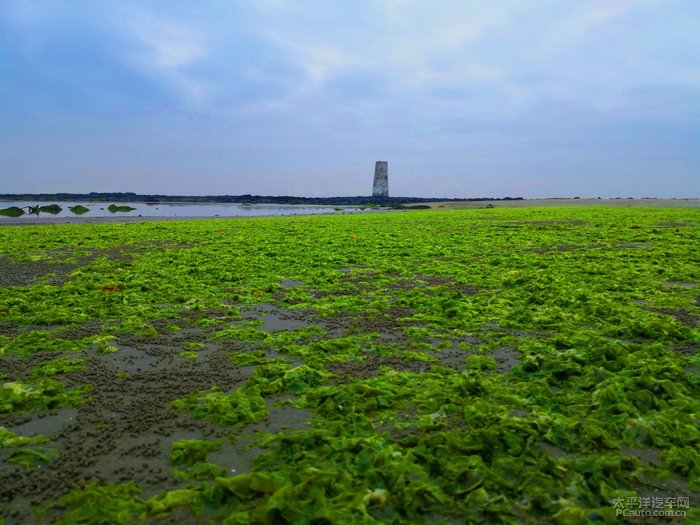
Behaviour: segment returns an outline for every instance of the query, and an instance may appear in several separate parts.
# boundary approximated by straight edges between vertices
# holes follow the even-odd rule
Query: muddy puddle
[[[71,408],[64,408],[48,414],[39,414],[24,423],[8,427],[8,429],[18,435],[30,437],[40,435],[46,436],[50,439],[70,425],[74,424],[78,414],[78,410]]]
[[[677,287],[681,288],[692,289],[697,287],[696,283],[685,282],[679,281],[664,281],[663,284],[666,287]]]
[[[283,288],[287,289],[302,286],[305,284],[303,281],[295,280],[284,280],[280,282],[280,286]]]
[[[629,243],[624,242],[614,245],[615,248],[628,249],[645,249],[654,248],[653,244],[645,242]]]
[[[245,321],[259,320],[263,323],[255,328],[271,333],[286,331],[294,331],[302,329],[312,325],[308,320],[308,316],[301,312],[290,310],[284,310],[272,304],[266,303],[262,303],[249,307],[241,312],[241,316]]]
[[[120,346],[118,351],[101,355],[97,358],[109,366],[115,369],[119,372],[128,373],[140,372],[150,370],[162,370],[171,365],[173,361],[171,357],[158,356],[152,355],[143,350],[128,346]]]
[[[232,441],[224,443],[220,449],[209,454],[208,461],[223,468],[230,474],[250,472],[256,457],[265,452],[266,450],[255,445],[256,434],[263,432],[273,434],[285,431],[301,430],[310,428],[308,423],[314,414],[309,410],[294,408],[288,405],[274,406],[283,398],[266,400],[269,416],[266,420],[252,424],[245,428],[245,432]]]
[[[682,478],[676,474],[672,474],[667,478],[663,479],[655,478],[650,475],[643,475],[643,480],[644,484],[637,489],[638,497],[651,497],[676,498],[682,496],[688,497],[692,505],[697,506],[700,502],[700,494],[689,490],[687,482]],[[620,455],[637,459],[642,466],[655,467],[662,467],[663,463],[660,450],[656,448],[640,448],[624,447],[620,449]]]
[[[465,343],[463,339],[458,342],[454,340],[451,347],[437,349],[430,351],[430,354],[438,358],[439,362],[434,363],[450,368],[461,370],[468,368],[467,357],[474,355],[482,355],[493,358],[496,362],[496,366],[493,372],[501,374],[508,373],[516,366],[521,365],[520,352],[516,348],[506,347],[502,347],[482,353],[471,350],[462,349],[457,345]],[[479,341],[477,338],[473,341]]]
[[[490,354],[484,354],[489,355],[496,361],[496,367],[495,372],[500,373],[506,373],[511,371],[516,366],[520,365],[522,362],[520,358],[520,353],[518,349],[507,347],[502,347],[493,350]]]
[[[68,278],[68,274],[80,265],[46,261],[18,262],[10,256],[4,255],[0,257],[0,266],[3,270],[0,273],[0,287],[4,287],[17,286],[21,287],[33,285],[40,281],[50,284],[59,284],[65,282]]]
[[[651,466],[659,467],[662,463],[660,455],[660,450],[655,448],[642,448],[622,447],[620,450],[621,455],[637,458],[641,464]]]

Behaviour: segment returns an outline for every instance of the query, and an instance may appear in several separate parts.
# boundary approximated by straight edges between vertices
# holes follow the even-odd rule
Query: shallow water
[[[0,215],[0,222],[34,219],[38,217],[43,219],[62,218],[131,217],[247,217],[320,214],[351,212],[361,211],[360,207],[343,206],[260,204],[217,203],[161,203],[151,204],[134,202],[124,203],[102,202],[72,202],[58,201],[46,202],[10,201],[0,201],[0,209],[11,207],[25,208],[29,206],[58,204],[62,209],[59,213],[54,214],[41,211],[39,215],[26,213],[19,217],[13,218]],[[119,206],[129,206],[136,209],[128,212],[111,212],[107,209],[112,204]],[[69,207],[79,205],[86,207],[90,210],[83,214],[76,214],[70,211]]]

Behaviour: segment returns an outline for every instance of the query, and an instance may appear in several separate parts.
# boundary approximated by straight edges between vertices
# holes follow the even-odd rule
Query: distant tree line
[[[177,196],[156,194],[154,195],[138,194],[130,192],[92,192],[87,194],[75,193],[29,194],[0,194],[0,200],[33,201],[75,201],[80,202],[101,201],[155,203],[173,202],[192,203],[233,203],[256,204],[294,204],[317,205],[364,205],[399,206],[405,204],[428,202],[524,200],[522,197],[515,197],[493,198],[487,197],[471,198],[371,197],[365,196],[333,197],[262,196],[249,194],[239,195]]]

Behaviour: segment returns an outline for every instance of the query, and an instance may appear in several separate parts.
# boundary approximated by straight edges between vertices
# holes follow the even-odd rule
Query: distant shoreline
[[[493,207],[537,207],[568,206],[588,206],[637,207],[641,206],[656,207],[671,207],[700,208],[700,198],[607,198],[544,198],[542,199],[533,199],[511,200],[496,202],[476,201],[451,201],[447,202],[441,201],[428,202],[424,203],[432,209],[456,209],[483,208],[489,205]]]
[[[432,202],[463,201],[495,201],[522,200],[522,197],[514,197],[492,198],[487,197],[463,199],[426,197],[384,197],[362,196],[314,197],[244,195],[229,195],[183,196],[140,194],[125,192],[92,192],[87,194],[75,193],[8,194],[0,194],[0,201],[25,201],[48,202],[54,201],[89,202],[113,202],[122,203],[135,202],[149,204],[183,203],[196,204],[214,203],[219,204],[278,204],[301,205],[344,205],[348,206],[369,205],[392,206]]]
[[[552,199],[524,199],[465,201],[443,201],[421,202],[414,206],[388,207],[370,207],[361,211],[353,211],[345,214],[385,213],[426,209],[446,211],[464,209],[541,207],[574,207],[578,206],[599,207],[615,207],[700,208],[700,198],[592,199],[554,198]],[[5,226],[78,224],[116,224],[182,220],[222,220],[248,218],[292,217],[312,216],[304,213],[288,215],[228,216],[213,215],[201,216],[150,216],[119,214],[112,216],[77,216],[55,217],[50,215],[34,216],[24,216],[20,218],[0,217],[0,227]]]
[[[56,201],[81,203],[99,202],[159,204],[257,204],[317,205],[326,206],[334,205],[355,206],[367,205],[382,206],[394,206],[423,204],[432,207],[480,207],[480,203],[498,203],[509,206],[530,206],[560,204],[565,205],[571,204],[584,205],[610,204],[615,205],[684,206],[690,202],[690,207],[696,207],[700,201],[700,197],[689,197],[659,198],[655,197],[635,198],[605,198],[547,197],[543,198],[503,197],[438,198],[434,197],[384,197],[360,196],[314,197],[243,195],[206,195],[202,196],[184,195],[138,194],[129,192],[93,192],[89,193],[50,193],[0,194],[0,202],[23,201],[49,202]]]
[[[258,218],[288,216],[305,216],[335,214],[379,213],[396,212],[403,210],[401,206],[381,206],[377,205],[359,206],[350,206],[267,204],[244,205],[229,203],[154,203],[130,202],[123,210],[103,202],[83,202],[86,211],[75,213],[73,206],[77,201],[66,202],[53,200],[49,211],[39,207],[38,213],[23,211],[29,208],[36,208],[30,203],[37,201],[12,201],[0,202],[0,225],[63,224],[71,223],[78,224],[147,222],[157,221],[242,218]]]

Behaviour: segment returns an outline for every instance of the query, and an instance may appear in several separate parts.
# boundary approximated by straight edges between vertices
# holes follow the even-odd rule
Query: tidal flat
[[[700,523],[700,213],[696,207],[548,207],[410,211],[405,213],[91,224],[51,224],[0,229],[0,523],[320,524],[439,523],[651,523],[628,512],[648,508],[670,512],[663,523]]]

